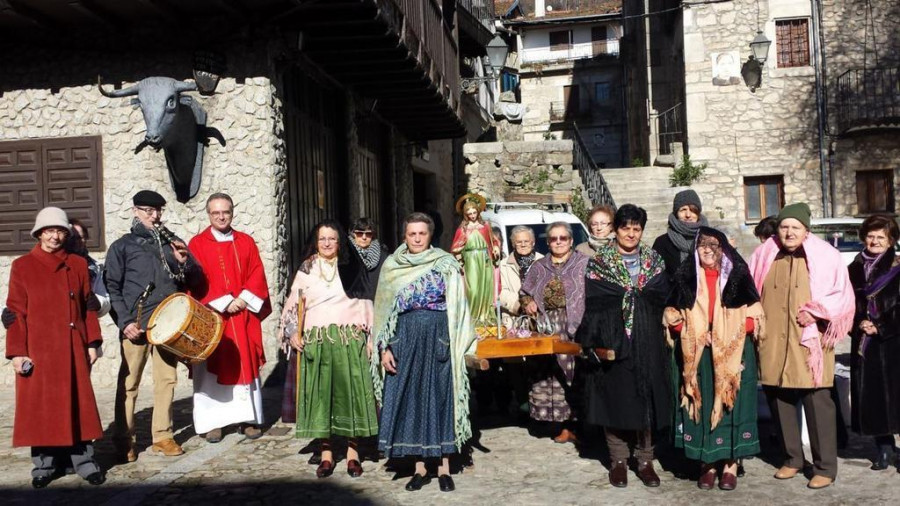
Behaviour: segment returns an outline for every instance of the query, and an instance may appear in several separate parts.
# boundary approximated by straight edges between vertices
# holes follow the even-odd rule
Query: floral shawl
[[[469,385],[465,364],[465,354],[474,353],[475,336],[465,292],[465,285],[460,274],[460,265],[452,255],[441,249],[432,248],[417,254],[411,254],[403,243],[383,264],[375,299],[375,319],[373,329],[375,349],[384,349],[394,339],[400,308],[398,294],[410,285],[422,283],[424,277],[433,271],[441,275],[446,287],[445,295],[449,330],[454,402],[454,432],[458,449],[472,435],[469,417]],[[384,372],[380,360],[371,360],[372,374],[376,399],[380,404],[382,400]]]
[[[643,244],[639,245],[640,265],[640,271],[636,284],[632,284],[632,280],[617,248],[617,242],[613,240],[598,251],[597,255],[588,262],[587,267],[586,278],[599,281],[603,280],[621,287],[626,291],[621,303],[626,335],[630,340],[634,324],[634,308],[636,292],[641,291],[651,279],[663,272],[665,268],[663,259],[657,252]]]

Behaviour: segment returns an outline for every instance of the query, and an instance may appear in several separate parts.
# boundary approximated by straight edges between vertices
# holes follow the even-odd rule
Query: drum
[[[208,358],[219,344],[223,331],[224,320],[218,314],[202,305],[199,301],[183,293],[174,293],[162,301],[150,317],[147,333],[148,341],[192,362],[199,362]]]

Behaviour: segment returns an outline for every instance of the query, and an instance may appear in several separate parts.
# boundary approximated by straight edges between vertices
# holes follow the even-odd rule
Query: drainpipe
[[[820,165],[822,199],[823,217],[828,218],[833,217],[833,180],[829,164],[826,158],[826,131],[827,121],[826,94],[824,80],[824,57],[821,40],[821,14],[819,0],[810,0],[813,30],[813,53],[815,65],[815,79],[818,137],[818,150]]]

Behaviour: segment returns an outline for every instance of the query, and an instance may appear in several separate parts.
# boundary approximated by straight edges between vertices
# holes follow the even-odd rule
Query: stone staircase
[[[672,211],[672,204],[675,194],[686,187],[670,187],[669,180],[672,171],[671,167],[648,166],[644,167],[602,169],[601,172],[618,208],[627,203],[634,204],[645,209],[648,215],[648,219],[643,238],[644,242],[651,246],[655,238],[666,231],[668,216]]]

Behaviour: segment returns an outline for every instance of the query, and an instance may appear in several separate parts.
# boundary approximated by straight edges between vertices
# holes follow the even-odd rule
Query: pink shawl
[[[821,346],[832,348],[838,342],[847,336],[852,327],[855,308],[855,297],[849,278],[847,269],[842,260],[840,253],[827,242],[810,233],[802,245],[805,251],[810,280],[811,300],[799,309],[808,312],[818,320],[824,320],[828,322],[825,332],[820,336],[817,325],[811,325],[804,328],[801,337],[801,344],[808,349],[809,355],[807,363],[813,377],[814,385],[819,386],[822,381],[824,355]],[[749,267],[757,289],[762,297],[762,287],[771,266],[781,248],[779,244],[773,236],[757,248],[751,257]]]

